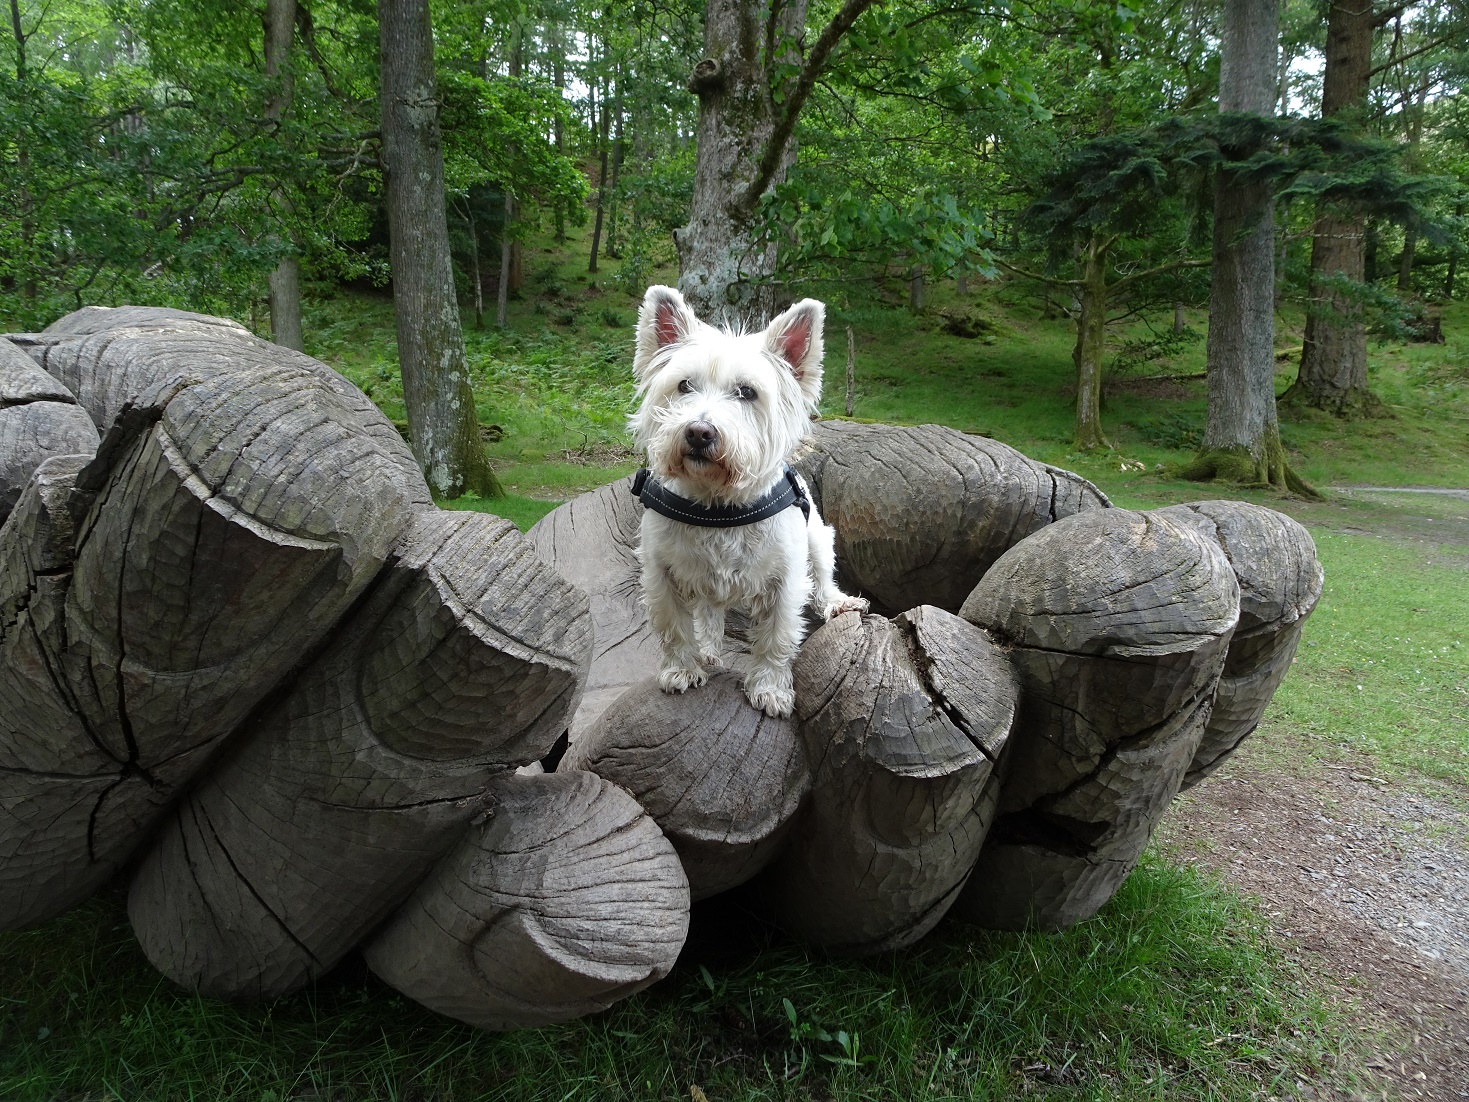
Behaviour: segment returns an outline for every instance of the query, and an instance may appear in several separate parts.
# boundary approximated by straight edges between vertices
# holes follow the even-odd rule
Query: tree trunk
[[[1077,337],[1073,357],[1077,373],[1075,444],[1081,451],[1109,446],[1101,427],[1100,406],[1102,366],[1105,344],[1108,290],[1106,280],[1107,243],[1094,235],[1087,246],[1083,281],[1079,289],[1080,308],[1077,320]]]
[[[1314,225],[1307,320],[1298,379],[1285,398],[1339,414],[1375,404],[1368,390],[1365,328],[1360,300],[1349,289],[1327,283],[1332,277],[1361,283],[1364,276],[1365,216],[1353,212],[1321,210]],[[1365,101],[1368,88],[1373,30],[1373,6],[1366,0],[1333,0],[1328,17],[1322,108],[1323,118],[1358,109]]]
[[[293,78],[290,63],[296,17],[296,0],[267,0],[265,19],[265,76],[272,82],[265,107],[266,118],[278,122],[289,109],[293,94]],[[300,290],[299,258],[294,251],[282,257],[268,279],[269,305],[274,343],[300,351],[304,348]],[[277,188],[274,194],[276,204],[286,208],[288,202],[282,190]]]
[[[922,311],[924,303],[924,271],[922,265],[917,265],[912,270],[909,283],[909,309],[915,313]]]
[[[1175,336],[1181,335],[1184,331],[1186,327],[1185,304],[1180,301],[1175,301],[1173,313],[1172,331]]]
[[[28,304],[34,303],[39,292],[35,274],[34,242],[35,238],[35,206],[33,196],[27,187],[21,186],[18,190],[20,225],[25,267],[27,274],[22,284],[23,294]],[[28,81],[28,40],[30,35],[24,32],[18,0],[10,0],[12,30],[15,44],[15,67],[17,88],[23,88]],[[29,138],[28,129],[23,123],[15,137],[18,174],[22,182],[29,177]]]
[[[440,497],[457,497],[468,491],[494,497],[503,493],[485,455],[479,433],[453,279],[446,218],[442,145],[435,96],[432,31],[427,0],[379,0],[383,161],[388,184],[388,208],[398,345],[412,448],[432,488]]]
[[[600,148],[600,161],[595,220],[588,269],[589,273],[596,273],[598,269],[597,261],[604,221],[604,212],[607,189],[608,163],[608,141],[610,122],[610,109],[604,92],[602,107],[599,144]]]
[[[1459,245],[1457,235],[1450,245],[1444,292],[1445,299],[1452,300],[1454,295],[1459,255]],[[1464,205],[1461,201],[1455,208],[1455,220],[1462,218],[1464,211]]]
[[[1374,218],[1369,218],[1366,225],[1364,247],[1364,282],[1370,285],[1375,283],[1377,279],[1377,259],[1379,240],[1378,221]]]
[[[1222,171],[1216,186],[1213,264],[1207,354],[1208,413],[1203,453],[1183,472],[1185,477],[1204,480],[1216,477],[1315,494],[1287,466],[1279,434],[1274,391],[1274,233],[1272,186]],[[1226,0],[1221,55],[1220,111],[1268,115],[1274,110],[1278,7],[1275,0]],[[1251,150],[1230,150],[1232,156],[1245,157]]]
[[[616,259],[619,255],[616,241],[618,204],[617,193],[620,171],[624,156],[622,92],[622,74],[620,65],[617,70],[617,91],[613,106],[614,128],[611,155],[611,179],[607,197],[609,204],[606,241],[604,255]]]
[[[794,138],[788,139],[770,178],[754,197],[747,193],[759,181],[761,157],[775,137],[778,107],[773,98],[776,63],[791,60],[786,49],[767,50],[765,5],[753,0],[707,0],[704,57],[695,68],[688,86],[699,98],[696,169],[689,225],[674,232],[680,261],[679,289],[698,314],[716,317],[725,312],[756,316],[774,314],[780,298],[779,290],[768,282],[775,273],[776,247],[760,240],[755,216],[759,195],[783,181],[797,153]],[[808,0],[792,0],[780,9],[776,33],[794,42],[804,29]]]
[[[566,85],[565,66],[565,49],[560,22],[551,24],[550,33],[550,46],[552,53],[553,81],[558,93],[558,100]],[[554,216],[555,222],[555,239],[558,244],[566,240],[565,223],[566,210],[564,200],[558,198],[555,202]],[[565,136],[563,119],[558,111],[554,121],[554,142],[557,154],[565,154]]]
[[[510,286],[513,257],[512,239],[510,235],[514,216],[514,202],[507,189],[504,198],[504,213],[501,236],[501,254],[497,292],[497,327],[502,329],[506,327],[508,319],[508,298]]]
[[[472,270],[474,291],[474,310],[475,326],[477,330],[484,330],[484,305],[482,271],[480,259],[480,240],[472,204],[466,201],[465,205],[470,229]]]
[[[1397,279],[1397,292],[1400,297],[1410,295],[1412,291],[1412,272],[1415,256],[1417,235],[1415,229],[1411,226],[1405,229],[1405,237],[1403,249],[1400,255]]]

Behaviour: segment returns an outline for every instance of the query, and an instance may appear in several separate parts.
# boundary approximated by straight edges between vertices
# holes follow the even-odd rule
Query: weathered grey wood
[[[94,453],[99,441],[97,431],[66,388],[40,368],[30,358],[10,342],[0,338],[0,523],[8,516],[37,466],[49,456]]]
[[[628,790],[655,820],[677,850],[688,878],[693,900],[702,899],[744,883],[766,866],[779,850],[812,782],[794,719],[771,717],[749,705],[737,675],[722,671],[698,689],[679,695],[665,695],[651,677],[628,688],[570,748],[558,769],[588,769]]]
[[[590,621],[585,598],[540,561],[511,523],[480,514],[419,511],[394,550],[394,557],[366,599],[333,632],[332,641],[282,698],[245,726],[229,752],[169,817],[133,880],[128,911],[143,951],[161,972],[185,987],[225,999],[273,998],[294,990],[331,967],[394,909],[485,806],[484,789],[495,774],[543,757],[562,730],[591,653]]]
[[[372,971],[409,997],[434,1010],[488,1030],[512,1030],[561,1022],[600,1010],[662,978],[671,968],[688,933],[688,885],[674,849],[634,799],[610,782],[581,771],[530,776],[502,775],[489,788],[494,810],[484,828],[472,831],[441,863],[364,950]]]
[[[50,636],[63,648],[43,656],[55,688],[78,718],[81,730],[25,730],[20,737],[68,740],[53,752],[78,760],[73,772],[114,774],[85,821],[49,821],[33,794],[46,781],[29,768],[0,775],[0,803],[14,808],[3,846],[13,857],[0,863],[0,927],[23,925],[59,912],[108,878],[182,787],[262,698],[326,633],[372,580],[410,515],[413,495],[403,469],[366,434],[352,412],[310,372],[278,365],[195,378],[181,372],[122,409],[91,463],[81,470],[67,506],[76,522],[74,572],[64,601],[64,628]],[[51,856],[44,871],[10,839],[47,833]],[[129,337],[141,362],[150,340],[161,360],[178,348],[172,332]],[[34,887],[39,876],[51,886],[44,895]]]
[[[92,812],[101,797],[120,779],[115,760],[99,751],[71,703],[70,687],[56,666],[66,642],[64,611],[72,574],[72,518],[67,506],[71,488],[87,457],[63,456],[42,461],[0,532],[0,929],[24,925],[67,907],[93,887],[72,882],[75,847],[87,839]]]
[[[1207,728],[1182,785],[1188,788],[1218,768],[1255,728],[1293,661],[1304,625],[1320,598],[1325,578],[1311,537],[1305,528],[1282,513],[1245,502],[1218,499],[1165,508],[1157,513],[1190,523],[1220,546],[1235,573],[1240,587],[1240,622],[1231,640]]]
[[[617,697],[658,669],[662,650],[649,625],[641,591],[636,550],[640,540],[639,528],[643,506],[630,492],[630,476],[580,496],[555,509],[530,529],[528,535],[539,556],[590,598],[595,648],[583,695],[569,725],[570,741],[576,744]]]
[[[123,407],[160,382],[180,374],[200,380],[219,374],[236,374],[287,367],[312,374],[355,418],[355,426],[394,459],[405,475],[405,485],[415,506],[431,506],[431,495],[410,449],[387,417],[359,389],[330,367],[308,356],[256,338],[236,322],[164,308],[132,307],[89,307],[58,320],[41,334],[12,335],[48,372],[67,386],[101,432],[106,432]]]
[[[1007,549],[1041,527],[1077,512],[1105,507],[1109,502],[1099,490],[1080,476],[1036,462],[998,441],[932,425],[910,427],[825,420],[814,426],[809,450],[795,464],[810,484],[823,518],[835,528],[838,578],[844,589],[870,597],[876,610],[890,615],[926,603],[956,612],[982,575]]]
[[[799,819],[786,850],[756,882],[763,906],[771,920],[798,936],[832,950],[855,953],[878,952],[911,944],[934,926],[956,898],[979,851],[997,803],[996,765],[1015,715],[1016,684],[1004,654],[983,631],[942,610],[926,605],[891,620],[851,613],[835,618],[809,638],[794,666],[797,714],[814,773],[810,812]]]
[[[1047,527],[1017,545],[997,562],[966,601],[961,614],[1007,643],[1021,686],[1020,710],[1005,761],[999,813],[955,913],[987,926],[1062,928],[1093,915],[1132,871],[1156,823],[1176,794],[1199,744],[1240,606],[1239,585],[1221,549],[1189,524],[1168,516],[1113,509],[1078,514]]]

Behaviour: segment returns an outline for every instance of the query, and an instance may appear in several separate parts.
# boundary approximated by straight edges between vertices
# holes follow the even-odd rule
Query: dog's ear
[[[772,321],[765,331],[764,338],[765,348],[781,359],[789,368],[796,379],[808,404],[814,407],[819,400],[822,379],[824,304],[809,298],[796,303]]]
[[[698,321],[678,290],[669,286],[655,285],[648,288],[639,311],[634,362],[635,377],[642,382],[655,355],[662,348],[689,339],[697,331]]]

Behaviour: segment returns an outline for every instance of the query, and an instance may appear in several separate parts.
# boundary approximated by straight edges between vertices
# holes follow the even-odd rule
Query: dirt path
[[[1224,769],[1178,800],[1159,837],[1184,855],[1214,869],[1233,885],[1260,898],[1278,931],[1297,946],[1310,971],[1323,973],[1388,1029],[1391,1047],[1368,1063],[1375,1096],[1454,1102],[1469,1098],[1469,812],[1446,793],[1439,797],[1386,786],[1361,765],[1322,766],[1303,776],[1279,771],[1280,749],[1247,745]]]

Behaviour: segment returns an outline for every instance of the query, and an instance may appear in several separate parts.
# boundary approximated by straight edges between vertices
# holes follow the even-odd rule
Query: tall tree
[[[378,0],[383,164],[388,186],[388,216],[398,346],[411,445],[433,491],[443,497],[457,497],[468,490],[491,497],[503,492],[489,465],[480,437],[455,291],[446,216],[443,152],[436,97],[432,30],[428,0]]]
[[[265,109],[266,119],[277,124],[291,107],[294,81],[291,66],[291,51],[297,14],[296,0],[266,0],[264,50],[265,74],[269,84]],[[301,309],[299,256],[293,247],[282,256],[268,280],[272,336],[275,343],[298,350],[304,349]],[[277,188],[273,197],[277,207],[287,202],[284,191]]]
[[[811,92],[829,62],[834,48],[875,0],[846,0],[808,49],[803,49],[808,0],[707,0],[704,58],[695,66],[688,87],[698,97],[697,158],[689,224],[675,233],[680,265],[679,289],[697,310],[710,315],[732,309],[743,313],[770,314],[778,302],[777,290],[767,281],[775,271],[776,245],[761,236],[756,216],[761,197],[784,178],[795,157],[795,126]]]
[[[1329,207],[1318,212],[1313,228],[1307,320],[1298,378],[1285,398],[1337,413],[1362,409],[1374,403],[1368,389],[1366,331],[1360,296],[1351,285],[1363,282],[1365,262],[1366,215],[1349,209]],[[1375,21],[1372,0],[1332,0],[1328,15],[1322,95],[1322,118],[1359,115],[1365,106],[1372,64],[1372,44]]]
[[[1206,360],[1208,408],[1203,453],[1184,474],[1199,480],[1218,477],[1314,494],[1289,468],[1279,434],[1274,387],[1274,183],[1256,178],[1239,165],[1263,145],[1264,135],[1242,118],[1237,144],[1226,152],[1234,163],[1221,169],[1216,180],[1210,313]],[[1278,0],[1225,0],[1221,49],[1219,108],[1221,113],[1272,118],[1277,96]]]

